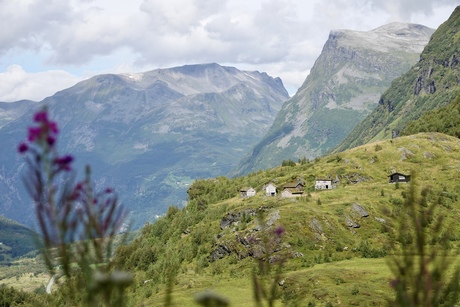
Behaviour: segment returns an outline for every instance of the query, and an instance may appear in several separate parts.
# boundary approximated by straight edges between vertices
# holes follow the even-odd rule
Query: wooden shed
[[[266,196],[276,196],[277,194],[277,188],[274,184],[270,183],[265,186]]]
[[[304,191],[303,190],[299,190],[295,188],[284,188],[282,192],[281,191],[281,196],[285,198],[298,197],[303,195],[304,193]]]
[[[284,186],[283,184],[283,189],[286,189],[302,191],[304,190],[305,185],[303,181],[299,179],[299,180],[285,184]]]
[[[331,189],[333,188],[332,184],[332,180],[330,179],[316,179],[315,186],[315,188],[316,190]]]
[[[404,182],[410,182],[410,175],[406,175],[396,172],[388,176],[389,178],[389,183]]]
[[[245,187],[241,189],[240,190],[240,196],[244,198],[249,197],[255,196],[256,194],[256,192],[254,188],[250,187]]]

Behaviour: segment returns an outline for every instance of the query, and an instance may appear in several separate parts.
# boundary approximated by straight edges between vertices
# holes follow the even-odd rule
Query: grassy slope
[[[233,306],[254,306],[251,276],[258,266],[256,258],[246,256],[248,250],[238,238],[273,239],[273,229],[281,224],[285,230],[278,250],[271,255],[288,259],[283,268],[284,287],[276,286],[280,294],[276,306],[316,304],[321,306],[327,304],[349,306],[383,305],[393,293],[388,283],[392,276],[387,264],[387,254],[391,254],[395,222],[399,215],[404,192],[409,186],[388,184],[387,176],[394,171],[405,173],[417,170],[419,187],[431,186],[430,202],[440,202],[436,213],[446,215],[446,226],[451,226],[451,248],[457,248],[460,238],[456,218],[460,213],[460,207],[456,193],[460,186],[460,140],[440,133],[425,133],[361,146],[337,155],[327,156],[310,163],[293,167],[281,167],[233,179],[221,177],[204,182],[198,198],[218,199],[196,211],[196,201],[190,203],[187,208],[170,210],[166,216],[143,228],[140,237],[118,252],[114,262],[135,273],[135,284],[129,289],[130,306],[160,306],[164,304],[166,275],[170,266],[177,268],[177,277],[173,290],[173,302],[178,306],[192,306],[195,293],[211,290],[227,298]],[[305,179],[309,196],[293,199],[263,196],[261,190],[264,183],[272,180],[279,186],[301,176]],[[220,229],[221,219],[229,213],[235,213],[265,207],[266,219],[262,225],[268,226],[266,221],[275,216],[273,225],[259,231],[254,230],[259,223],[254,215],[249,215],[225,230]],[[325,191],[313,191],[314,178],[328,176],[340,178],[340,183],[336,189]],[[219,244],[232,248],[231,254],[214,262],[209,261],[209,255]],[[238,189],[249,184],[259,192],[254,198],[242,199],[237,194]],[[360,216],[351,208],[356,202],[362,205],[370,215],[365,218]],[[360,228],[353,228],[346,225],[347,217],[360,224]],[[27,288],[26,279],[20,277],[20,287]],[[31,290],[39,279],[30,277]],[[30,272],[25,275],[31,276],[36,269],[26,270],[20,272]],[[257,243],[250,248],[257,250]],[[16,284],[14,278],[8,283]]]
[[[391,275],[383,256],[391,252],[395,222],[401,209],[406,184],[399,185],[389,184],[387,176],[394,171],[405,173],[416,171],[420,187],[431,186],[430,202],[439,202],[438,213],[446,215],[446,225],[454,225],[460,210],[456,192],[459,188],[460,164],[460,139],[437,133],[425,133],[361,146],[339,154],[318,159],[314,162],[293,167],[281,167],[226,181],[226,186],[235,186],[233,197],[208,205],[196,220],[193,216],[193,207],[170,214],[158,222],[144,228],[142,237],[138,240],[133,253],[121,255],[120,259],[126,263],[137,263],[128,268],[136,272],[136,282],[131,295],[136,304],[161,304],[164,293],[161,276],[165,262],[176,261],[179,269],[172,299],[181,304],[193,298],[193,293],[211,289],[229,298],[232,303],[239,306],[253,306],[250,280],[252,270],[257,267],[257,261],[252,257],[245,257],[247,250],[238,239],[254,236],[261,240],[280,224],[286,229],[280,251],[274,254],[288,258],[283,270],[284,288],[280,290],[280,300],[284,304],[290,302],[344,304],[383,304],[391,291],[388,285]],[[271,180],[281,185],[300,177],[304,178],[311,193],[309,197],[293,199],[273,198],[262,196],[261,189],[263,184]],[[229,212],[237,213],[250,208],[255,210],[263,206],[268,218],[279,214],[279,218],[266,231],[253,231],[258,224],[254,215],[224,230],[220,229],[220,219]],[[336,189],[325,191],[312,191],[315,177],[340,178],[340,184]],[[208,257],[218,244],[232,248],[231,254],[210,264]],[[252,185],[258,190],[258,196],[244,200],[236,196],[238,187]],[[370,217],[362,218],[352,209],[353,203],[360,203],[367,211]],[[155,256],[142,267],[142,257],[132,257],[136,253],[149,256],[148,250]],[[451,246],[456,247],[460,236],[456,228],[452,228]],[[209,189],[207,194],[212,194],[219,190],[224,178],[214,180],[215,189]],[[347,217],[360,225],[360,229],[347,226]],[[313,225],[315,220],[322,230]],[[143,283],[151,278],[153,282]]]
[[[421,132],[425,132],[434,131],[443,133],[457,137],[460,137],[460,123],[458,119],[460,115],[460,93],[455,100],[443,108],[439,108],[429,111],[425,113],[418,119],[409,123],[402,133],[404,135],[409,135]]]
[[[31,230],[23,225],[17,222],[6,218],[0,215],[0,242],[2,243],[0,246],[0,255],[3,255],[3,262],[0,258],[0,263],[9,261],[13,258],[21,256],[27,253],[36,249],[36,243],[34,239],[35,233]]]

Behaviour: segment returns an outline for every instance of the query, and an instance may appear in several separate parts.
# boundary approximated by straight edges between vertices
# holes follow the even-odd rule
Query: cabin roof
[[[316,181],[331,181],[332,183],[332,179],[318,178],[317,177]]]
[[[391,177],[395,175],[400,175],[406,177],[410,177],[410,175],[406,175],[398,172],[394,172],[396,173],[393,173],[387,176],[390,177]]]
[[[292,194],[303,194],[303,191],[297,189],[287,188],[286,188],[282,191],[288,191]]]

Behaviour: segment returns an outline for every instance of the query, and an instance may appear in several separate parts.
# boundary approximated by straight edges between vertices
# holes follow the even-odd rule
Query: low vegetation
[[[460,213],[458,203],[458,185],[460,140],[439,133],[426,133],[365,145],[345,152],[304,163],[291,164],[233,179],[223,177],[198,180],[189,188],[189,205],[184,208],[170,207],[166,215],[154,223],[145,226],[140,236],[129,245],[119,248],[113,261],[136,274],[130,294],[130,302],[135,305],[161,306],[167,298],[180,305],[193,303],[195,294],[211,289],[237,306],[254,306],[255,293],[251,290],[253,274],[261,274],[259,263],[261,259],[273,264],[271,279],[276,277],[277,260],[283,260],[280,280],[276,287],[276,303],[284,305],[329,305],[385,304],[396,299],[395,291],[390,284],[396,277],[389,264],[399,253],[402,245],[397,236],[399,219],[406,214],[404,210],[410,191],[408,183],[388,184],[388,175],[394,172],[409,174],[414,170],[424,194],[424,204],[436,205],[436,216],[444,216],[444,225],[453,225],[448,237],[432,235],[425,243],[438,251],[449,251],[449,256],[456,258],[460,235],[455,225],[456,213]],[[297,198],[266,197],[263,188],[266,183],[272,182],[279,186],[300,178],[307,182],[304,195]],[[334,190],[314,191],[314,184],[317,177],[334,179],[337,186]],[[279,248],[263,248],[267,237],[277,241],[274,233],[278,226],[285,229],[280,241],[271,242]],[[241,198],[238,193],[239,188],[253,186],[259,192],[255,197]],[[365,217],[355,209],[358,203],[369,214]],[[455,273],[455,267],[450,265],[448,276]],[[261,223],[258,217],[261,213],[266,217]],[[437,229],[424,230],[436,234]]]
[[[422,133],[365,145],[340,153],[310,161],[302,161],[232,179],[224,177],[198,180],[189,187],[189,204],[183,208],[171,206],[165,215],[153,223],[144,225],[138,236],[130,244],[119,246],[112,260],[111,266],[134,273],[133,284],[126,289],[128,306],[198,305],[203,296],[236,306],[254,306],[258,301],[261,306],[281,306],[390,305],[399,298],[393,285],[395,280],[402,280],[392,265],[399,259],[410,239],[398,237],[400,219],[408,214],[405,205],[412,197],[409,183],[388,184],[388,176],[394,172],[409,174],[414,171],[419,191],[415,194],[424,196],[420,204],[429,208],[434,207],[431,218],[443,217],[443,224],[451,228],[437,228],[435,222],[424,225],[423,232],[428,234],[426,244],[436,257],[448,256],[453,262],[441,268],[447,281],[456,274],[455,261],[460,240],[460,230],[455,222],[460,210],[458,195],[460,170],[460,139],[438,133]],[[305,182],[304,195],[294,198],[270,197],[265,195],[263,188],[269,181],[279,187],[299,179]],[[336,188],[330,190],[314,191],[315,178],[331,178]],[[52,297],[33,294],[32,298],[58,302],[65,293],[57,287]],[[239,190],[243,187],[253,187],[257,192],[256,197],[240,198]],[[443,294],[447,288],[440,288]]]
[[[14,221],[1,216],[0,217],[0,264],[6,264],[13,259],[24,255],[36,249],[35,241],[34,237],[37,235],[33,231],[26,227]]]
[[[460,137],[460,123],[458,119],[460,118],[460,93],[456,99],[445,107],[432,110],[425,113],[417,120],[410,122],[404,130],[403,129],[402,135],[409,135],[422,132],[439,132],[457,137]]]

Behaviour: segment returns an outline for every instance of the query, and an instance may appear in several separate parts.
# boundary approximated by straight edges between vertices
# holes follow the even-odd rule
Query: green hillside
[[[281,260],[285,260],[281,269],[282,284],[276,285],[278,305],[306,306],[343,305],[383,305],[394,294],[389,285],[392,275],[387,265],[390,255],[398,252],[401,238],[396,238],[396,227],[409,187],[407,183],[390,184],[387,177],[394,172],[410,174],[414,171],[418,190],[428,197],[426,205],[437,204],[435,216],[444,216],[444,226],[450,227],[447,245],[434,236],[430,238],[429,245],[440,250],[455,249],[459,246],[460,234],[457,221],[460,210],[458,197],[460,170],[460,139],[439,133],[424,133],[370,144],[309,162],[298,163],[294,166],[285,166],[233,179],[222,177],[196,181],[189,189],[190,203],[184,208],[170,207],[166,215],[154,223],[144,226],[141,236],[128,245],[118,249],[113,263],[135,273],[135,282],[130,291],[130,300],[133,305],[163,306],[169,280],[173,280],[172,300],[175,304],[191,306],[196,293],[211,290],[225,297],[235,306],[254,306],[251,278],[253,271],[258,273],[262,284],[270,282],[264,278],[259,265],[270,263],[273,270]],[[279,187],[302,178],[305,183],[305,195],[297,198],[267,197],[262,190],[265,183],[272,182]],[[315,178],[330,178],[336,181],[336,188],[331,190],[314,191]],[[240,198],[238,190],[248,186],[254,187],[258,195],[248,198]]]
[[[9,261],[13,258],[24,255],[31,251],[36,249],[36,243],[34,239],[35,233],[31,230],[23,225],[2,216],[0,216],[0,264],[5,263]]]
[[[420,61],[405,74],[393,81],[390,87],[381,97],[378,105],[371,114],[362,121],[334,151],[338,152],[372,141],[391,138],[393,133],[400,133],[412,121],[419,119],[425,112],[444,107],[453,101],[460,92],[460,67],[459,63],[460,51],[460,7],[457,7],[448,20],[441,25],[433,34],[428,44],[420,56]]]
[[[439,132],[450,135],[460,138],[460,93],[456,99],[445,107],[438,108],[427,112],[423,114],[420,118],[409,123],[406,127],[402,132],[402,135],[409,135],[421,132]]]

